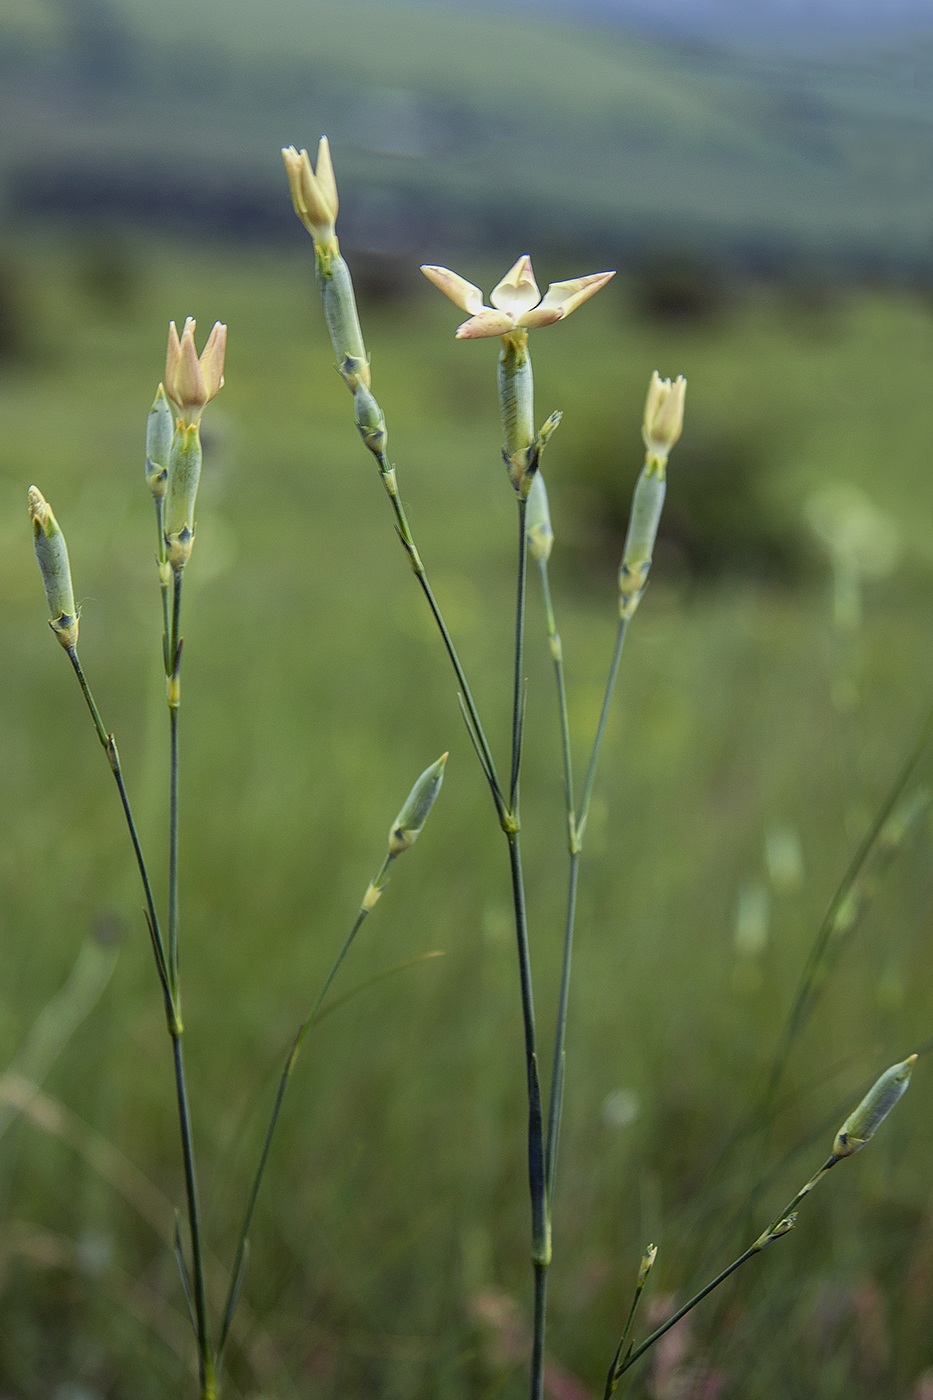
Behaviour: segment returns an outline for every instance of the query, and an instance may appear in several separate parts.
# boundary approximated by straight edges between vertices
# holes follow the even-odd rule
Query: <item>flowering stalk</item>
[[[624,1373],[679,1321],[742,1266],[777,1240],[788,1234],[796,1226],[798,1206],[834,1166],[866,1145],[907,1089],[918,1056],[913,1054],[904,1061],[893,1066],[881,1075],[836,1134],[830,1156],[759,1236],[754,1243],[661,1325],[637,1348],[628,1352],[622,1361],[610,1367],[605,1393],[606,1400]]]
[[[440,792],[447,756],[446,752],[420,775],[390,829],[386,857],[380,870],[368,886],[353,924],[331,968],[311,1009],[297,1031],[284,1064],[247,1203],[231,1273],[230,1283],[222,1317],[217,1353],[217,1367],[221,1366],[233,1318],[240,1295],[246,1265],[249,1233],[285,1095],[299,1054],[306,1038],[317,1018],[330,989],[363,924],[382,894],[395,861],[415,843]]]
[[[223,387],[227,327],[216,322],[200,356],[195,345],[196,321],[187,317],[180,338],[174,322],[170,322],[163,387],[174,421],[165,468],[164,491],[158,496],[148,465],[151,455],[147,436],[147,478],[155,498],[162,532],[159,567],[163,609],[163,652],[169,720],[168,942],[167,949],[167,976],[177,1016],[170,1029],[188,1212],[192,1283],[189,1291],[184,1255],[178,1243],[179,1266],[193,1305],[193,1321],[198,1347],[202,1400],[215,1400],[217,1393],[217,1357],[213,1346],[207,1307],[199,1195],[184,1057],[179,960],[179,797],[180,759],[179,740],[180,674],[182,654],[181,617],[183,574],[192,553],[196,524],[195,512],[202,460],[200,424],[205,407]],[[160,407],[160,421],[154,425],[153,438],[163,452],[168,430]],[[171,609],[168,604],[168,577],[172,584]]]

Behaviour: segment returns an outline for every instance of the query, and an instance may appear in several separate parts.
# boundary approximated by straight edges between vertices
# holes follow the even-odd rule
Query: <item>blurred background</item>
[[[227,1392],[232,1397],[511,1397],[523,1394],[529,1308],[520,1019],[505,855],[438,646],[332,362],[314,287],[311,244],[292,211],[278,148],[330,138],[340,191],[340,224],[407,509],[498,752],[507,745],[515,511],[500,463],[493,342],[455,343],[458,312],[419,277],[420,262],[449,264],[487,291],[524,251],[543,285],[612,266],[619,274],[591,305],[533,340],[539,415],[566,413],[546,461],[556,541],[552,565],[579,769],[589,751],[615,631],[615,586],[650,371],[688,376],[687,429],[672,458],[668,502],[652,580],[628,641],[584,858],[555,1239],[548,1388],[553,1400],[599,1396],[644,1246],[661,1247],[642,1322],[657,1321],[745,1247],[826,1156],[836,1128],[878,1072],[931,1040],[929,753],[919,740],[933,691],[929,604],[933,587],[933,18],[926,0],[793,0],[471,4],[211,0],[8,0],[0,15],[0,634],[1,924],[0,1049],[0,1391],[6,1400],[147,1400],[193,1393],[191,1342],[171,1249],[172,1208],[183,1199],[167,1046],[134,872],[111,781],[66,661],[48,635],[24,503],[35,480],[65,528],[82,615],[81,657],[120,752],[155,878],[164,880],[166,763],[153,521],[143,479],[144,431],[171,317],[230,324],[226,388],[207,414],[197,544],[186,582],[182,924],[188,1050],[215,1292],[220,1295],[278,1067],[383,856],[386,830],[416,775],[448,748],[445,790],[422,840],[398,869],[336,988],[349,997],[307,1042],[258,1214]],[[909,1096],[868,1152],[840,1167],[803,1208],[797,1230],[717,1294],[620,1393],[654,1400],[879,1397],[927,1400],[933,1394],[930,1062],[921,1057]],[[531,588],[525,850],[542,1041],[553,1028],[565,882],[558,734],[540,600]],[[766,1090],[813,947],[826,946],[771,1104]]]

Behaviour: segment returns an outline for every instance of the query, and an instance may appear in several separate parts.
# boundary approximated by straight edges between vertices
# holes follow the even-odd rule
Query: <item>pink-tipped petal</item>
[[[560,307],[562,317],[568,315],[602,288],[615,276],[615,271],[609,271],[551,284],[541,304],[541,308]]]
[[[471,316],[479,314],[483,308],[482,290],[447,268],[433,265],[422,265],[421,270],[430,281],[462,310],[468,312]]]
[[[458,327],[456,334],[457,339],[471,339],[505,335],[515,329],[515,320],[505,312],[485,308]]]
[[[567,313],[563,307],[558,305],[547,305],[543,303],[518,318],[517,325],[524,329],[530,329],[541,328],[552,324],[564,318]]]
[[[490,298],[492,306],[508,314],[516,321],[540,302],[541,295],[534,276],[530,256],[526,254],[521,256],[492,292]]]

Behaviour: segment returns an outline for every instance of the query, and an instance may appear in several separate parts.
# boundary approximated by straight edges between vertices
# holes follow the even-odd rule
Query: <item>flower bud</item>
[[[643,438],[649,458],[655,458],[662,472],[670,451],[682,434],[686,383],[685,377],[680,376],[672,383],[670,379],[662,380],[655,370],[650,383],[644,411],[643,428]]]
[[[654,1244],[649,1244],[644,1251],[640,1264],[637,1281],[637,1286],[639,1290],[643,1288],[650,1272],[656,1260],[658,1252],[658,1247]]]
[[[187,424],[181,421],[176,426],[169,455],[169,469],[163,521],[164,535],[168,562],[175,571],[184,567],[190,556],[194,541],[195,525],[194,513],[202,460],[202,452],[198,422]]]
[[[527,500],[526,515],[526,538],[529,551],[538,562],[546,562],[550,555],[554,539],[551,523],[546,489],[542,473],[538,470],[533,476]]]
[[[78,636],[78,613],[75,605],[66,542],[50,507],[36,486],[30,486],[28,493],[28,510],[33,529],[35,551],[51,616],[49,624],[62,646],[69,651],[76,647]]]
[[[917,1060],[917,1055],[913,1054],[881,1075],[858,1106],[845,1121],[836,1136],[831,1154],[837,1159],[852,1155],[866,1145],[907,1089],[913,1068]]]
[[[169,453],[174,430],[173,415],[165,393],[164,386],[160,383],[148,415],[146,433],[146,482],[155,500],[162,499],[165,494],[168,471]]]
[[[401,810],[392,825],[389,836],[389,854],[394,857],[407,850],[418,837],[441,788],[445,766],[448,756],[446,752],[418,778]]]
[[[377,401],[368,387],[361,382],[357,384],[354,397],[355,423],[366,447],[378,458],[384,457],[387,445],[387,435],[385,418]]]
[[[335,246],[335,223],[338,211],[338,197],[328,141],[325,135],[319,142],[316,172],[312,168],[307,150],[298,151],[294,146],[281,149],[285,165],[295,212],[314,239],[316,245]]]
[[[195,320],[189,317],[185,322],[180,339],[174,321],[170,322],[164,383],[166,394],[173,404],[181,421],[187,424],[199,422],[205,406],[218,393],[224,382],[223,371],[224,367],[227,327],[220,322],[216,322],[199,359],[194,342]]]

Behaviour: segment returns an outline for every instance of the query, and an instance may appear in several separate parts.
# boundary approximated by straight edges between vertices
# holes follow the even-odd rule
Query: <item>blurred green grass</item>
[[[74,247],[54,241],[13,248],[28,313],[29,353],[0,378],[3,690],[0,750],[8,816],[0,858],[6,951],[0,1037],[7,1063],[104,914],[125,926],[125,944],[110,985],[45,1084],[175,1200],[181,1191],[164,1031],[127,848],[109,780],[71,675],[47,632],[25,515],[25,487],[35,479],[66,530],[83,614],[81,656],[120,748],[144,838],[160,873],[165,769],[152,518],[142,479],[142,432],[170,316],[230,322],[228,384],[212,410],[185,624],[183,958],[193,1092],[211,1239],[226,1259],[275,1069],[381,859],[387,826],[415,775],[444,748],[452,752],[441,803],[355,949],[342,989],[432,948],[445,955],[360,993],[313,1036],[295,1082],[256,1226],[231,1395],[520,1395],[522,1369],[501,1365],[487,1318],[500,1294],[527,1307],[519,1018],[505,865],[450,682],[329,356],[306,258],[144,248],[121,307],[92,300]],[[808,1175],[867,1080],[929,1037],[929,826],[901,851],[790,1062],[768,1161],[775,1169],[753,1223],[744,1212],[763,1149],[752,1136],[719,1153],[755,1102],[808,948],[835,885],[917,732],[931,695],[930,307],[902,296],[846,293],[828,319],[807,319],[777,289],[751,289],[711,323],[656,323],[634,316],[634,289],[623,277],[576,318],[534,340],[539,412],[567,411],[546,463],[557,534],[554,565],[579,753],[594,724],[614,629],[614,555],[599,514],[617,511],[607,461],[629,489],[640,464],[637,423],[650,370],[689,375],[688,432],[767,443],[765,498],[792,537],[804,540],[803,501],[836,477],[860,485],[895,522],[904,550],[896,573],[867,587],[865,623],[847,654],[832,630],[827,570],[816,555],[782,584],[745,574],[697,583],[673,549],[633,627],[589,833],[570,1036],[565,1143],[557,1202],[552,1354],[597,1392],[644,1243],[660,1243],[657,1289],[683,1295],[737,1252]],[[794,1233],[697,1317],[691,1359],[708,1358],[728,1395],[909,1396],[930,1355],[930,1093],[922,1060],[910,1095],[875,1145],[819,1190]],[[3,1138],[0,1375],[12,1394],[160,1394],[182,1388],[189,1358],[165,1219],[160,1239],[70,1147],[24,1120]],[[514,512],[499,461],[491,345],[453,343],[456,312],[413,279],[409,296],[366,314],[367,338],[407,508],[499,752],[506,741]],[[549,1031],[558,973],[563,829],[549,660],[542,644],[530,653],[526,857],[542,1030]],[[791,828],[803,848],[804,883],[773,895],[771,938],[750,966],[734,947],[735,910],[742,886],[766,879],[763,842],[774,827]],[[842,674],[854,680],[858,703],[841,715],[833,696]],[[479,266],[460,269],[483,286],[499,274]],[[582,271],[540,265],[542,282]],[[629,1126],[613,1126],[620,1101],[636,1112]]]

